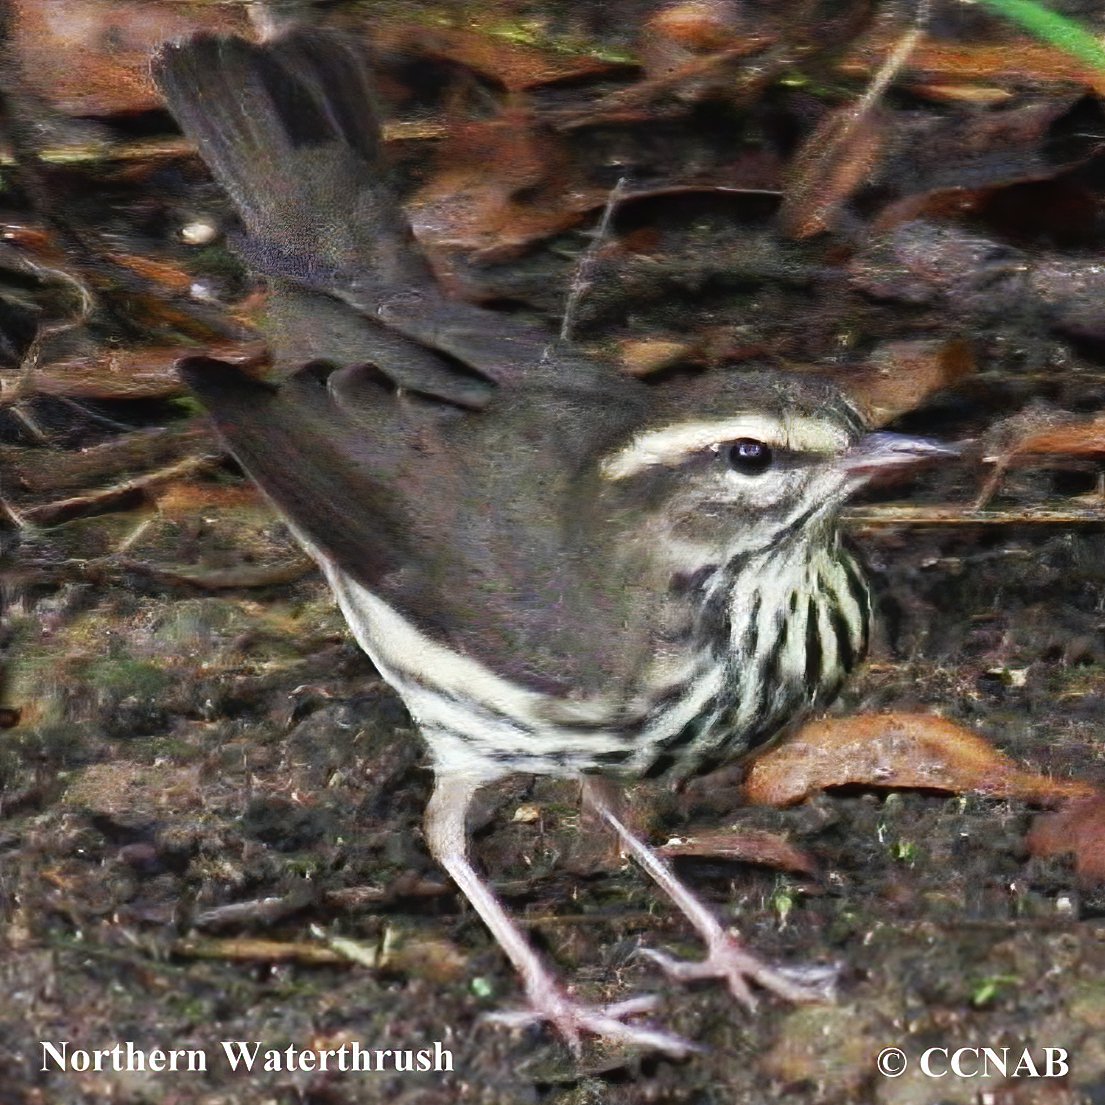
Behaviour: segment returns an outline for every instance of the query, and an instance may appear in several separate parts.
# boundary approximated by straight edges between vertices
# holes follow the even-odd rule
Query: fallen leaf
[[[903,414],[919,407],[929,396],[954,384],[975,371],[975,362],[969,342],[961,340],[925,339],[908,339],[888,342],[876,348],[864,364],[835,374],[834,378],[863,412],[872,426],[884,425]]]
[[[645,377],[668,368],[682,360],[692,348],[684,342],[661,339],[626,339],[619,344],[619,349],[622,371],[632,376]]]
[[[891,132],[896,142],[879,172],[879,183],[905,195],[925,194],[947,190],[974,190],[1047,180],[1096,156],[1101,147],[1099,128],[1103,111],[1097,101],[1074,92],[997,110],[957,112],[945,118],[937,115],[903,118],[895,115]]]
[[[660,36],[691,52],[716,51],[729,48],[737,43],[741,30],[734,4],[721,0],[688,0],[688,2],[673,4],[654,13],[645,24],[645,34]]]
[[[777,218],[782,233],[797,240],[830,230],[835,222],[834,214],[856,189],[868,181],[882,157],[889,117],[885,113],[871,107],[861,111],[854,105],[847,105],[828,114],[805,140],[792,161],[782,203]]]
[[[1105,415],[1099,414],[1086,419],[1070,422],[1040,430],[1023,438],[1013,446],[1009,455],[1091,455],[1105,453]]]
[[[757,864],[780,870],[812,876],[817,874],[818,866],[811,856],[782,837],[770,832],[748,829],[719,829],[668,842],[654,850],[667,857],[686,857],[717,858]]]
[[[927,714],[871,714],[842,718],[825,719],[809,723],[793,737],[753,762],[743,789],[747,802],[787,807],[827,788],[849,786],[920,789],[1018,799],[1050,805],[1065,799],[1090,797],[1098,792],[1089,784],[1053,779],[1023,769],[979,735],[950,720]]]
[[[605,202],[608,192],[575,180],[570,160],[558,139],[534,126],[532,120],[522,111],[508,111],[492,121],[458,122],[440,148],[439,169],[408,203],[407,209],[419,241],[430,249],[476,251],[481,260],[503,260],[516,255],[535,242],[562,232],[579,223],[587,213]]]
[[[913,94],[926,99],[947,103],[961,103],[977,106],[991,107],[1007,103],[1015,97],[1012,91],[993,86],[950,82],[934,82],[930,83],[911,83],[910,89]]]
[[[1057,811],[1039,816],[1034,821],[1026,838],[1027,847],[1033,856],[1044,857],[1060,856],[1070,854],[1074,855],[1076,875],[1086,882],[1105,882],[1105,794],[1097,793],[1090,797],[1072,800]]]
[[[470,29],[421,23],[385,23],[374,27],[370,43],[377,52],[423,57],[456,63],[497,84],[508,92],[523,91],[561,82],[609,79],[634,73],[638,67],[629,63],[609,60],[584,53],[573,53],[515,41],[495,32],[495,27]]]
[[[468,970],[469,960],[463,951],[455,944],[443,938],[419,937],[408,936],[392,948],[386,945],[381,955],[380,967],[390,973],[421,978],[434,982],[450,982],[465,976]]]
[[[245,25],[244,12],[238,5],[173,3],[162,0],[132,0],[124,5],[112,0],[15,0],[11,38],[27,88],[61,111],[74,116],[99,116],[147,111],[162,107],[163,101],[150,79],[149,63],[152,53],[161,43],[199,30],[220,31],[242,30]]]
[[[156,492],[157,507],[160,514],[175,521],[195,514],[201,511],[213,516],[216,512],[241,513],[256,509],[265,502],[252,483],[219,484],[206,480],[199,482],[183,480],[167,485]]]
[[[997,44],[964,44],[929,38],[915,46],[904,69],[923,83],[937,80],[994,82],[1004,81],[1016,87],[1064,84],[1093,89],[1100,94],[1105,91],[1105,74],[1061,50],[1023,38]],[[845,76],[864,78],[878,70],[889,51],[894,47],[899,31],[884,28],[864,40],[838,63],[837,71]],[[908,77],[901,82],[909,86]]]
[[[180,294],[188,291],[195,279],[191,274],[176,265],[146,257],[118,252],[109,252],[105,255],[109,260],[133,272],[167,291]]]
[[[183,395],[185,389],[176,372],[175,365],[189,350],[179,345],[162,347],[106,348],[93,355],[76,357],[43,365],[20,377],[20,390],[25,393],[105,400],[167,398]],[[207,348],[209,355],[240,365],[256,364],[263,356],[264,346],[256,341]]]

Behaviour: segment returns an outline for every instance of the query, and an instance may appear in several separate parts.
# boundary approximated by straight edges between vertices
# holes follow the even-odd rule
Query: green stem
[[[1105,49],[1091,33],[1078,24],[1031,0],[979,0],[983,5],[1019,24],[1036,37],[1053,45],[1095,68],[1105,71]]]

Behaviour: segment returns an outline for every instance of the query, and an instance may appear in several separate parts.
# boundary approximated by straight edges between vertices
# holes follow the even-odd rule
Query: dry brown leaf
[[[1105,795],[1098,793],[1090,797],[1070,802],[1057,811],[1036,817],[1026,839],[1030,854],[1040,857],[1060,856],[1070,854],[1074,856],[1076,874],[1086,882],[1105,882]]]
[[[668,843],[655,850],[667,857],[686,857],[719,858],[757,864],[780,870],[811,876],[816,876],[818,869],[815,860],[806,852],[775,833],[751,829],[718,829]]]
[[[33,393],[74,398],[88,398],[106,400],[125,399],[170,398],[183,394],[185,390],[175,371],[175,365],[189,350],[176,346],[165,347],[105,348],[96,355],[45,364],[20,378],[20,389],[23,394]],[[238,344],[209,347],[206,351],[209,355],[240,365],[255,363],[264,355],[264,346],[253,341]]]
[[[761,26],[755,34],[748,26],[743,26],[738,14],[738,5],[728,0],[687,0],[687,2],[673,4],[654,13],[646,22],[643,36],[646,42],[646,53],[648,40],[658,38],[691,53],[713,52],[737,48],[744,39],[754,38],[756,51],[767,45]]]
[[[123,5],[114,0],[14,0],[11,38],[28,89],[62,111],[75,116],[97,116],[153,110],[162,107],[162,98],[153,85],[149,71],[150,56],[161,43],[199,30],[231,31],[245,28],[244,5],[174,3],[163,0],[131,0]]]
[[[984,209],[998,189],[994,187],[972,189],[953,187],[931,191],[924,191],[908,194],[887,204],[879,210],[872,220],[870,226],[871,236],[886,234],[902,224],[924,219],[947,221],[968,218]]]
[[[992,45],[972,45],[929,39],[921,42],[914,48],[905,66],[906,72],[927,83],[933,80],[963,82],[972,80],[988,83],[1004,81],[1016,86],[1037,85],[1072,84],[1092,89],[1099,94],[1105,93],[1105,74],[1062,50],[1027,39]],[[878,69],[889,51],[893,49],[900,32],[884,30],[871,36],[838,63],[838,72],[849,77],[866,77]]]
[[[423,978],[433,982],[447,982],[454,981],[464,976],[468,969],[468,958],[458,946],[443,938],[425,938],[405,937],[395,948],[386,948],[381,958],[380,967],[393,973]]]
[[[37,256],[40,261],[54,262],[63,257],[49,232],[40,226],[19,221],[15,221],[16,217],[8,215],[0,223],[0,239],[18,248]]]
[[[806,139],[792,161],[782,203],[777,217],[781,232],[799,240],[832,229],[836,211],[858,187],[869,179],[883,152],[887,123],[885,113],[869,107],[858,114],[856,105],[847,105],[826,116]]]
[[[211,514],[217,511],[243,513],[260,508],[265,509],[265,501],[252,483],[218,484],[209,481],[197,482],[183,480],[165,486],[156,493],[158,511],[162,516],[176,520],[204,511]]]
[[[556,138],[535,128],[525,113],[511,111],[492,121],[456,123],[438,155],[441,168],[408,203],[408,211],[420,242],[425,246],[479,252],[483,260],[506,260],[534,242],[569,229],[606,200],[608,192],[572,179],[570,162]]]
[[[872,426],[883,425],[921,405],[927,397],[954,384],[974,372],[976,366],[970,344],[961,340],[925,339],[907,339],[884,343],[873,352],[866,363],[844,373],[837,373],[834,378],[860,408]]]
[[[875,212],[870,227],[872,237],[917,219],[959,222],[974,214],[982,225],[1029,240],[1034,236],[1079,248],[1092,232],[1097,209],[1095,198],[1067,171],[1098,157],[1101,108],[1073,89],[995,111],[959,111],[940,119],[897,118],[892,144],[879,170],[879,186],[887,190],[889,201]],[[1063,253],[1038,273],[1036,293],[1049,300],[1064,299],[1074,291],[1080,275],[1083,281],[1097,275],[1089,260]]]
[[[647,79],[635,88],[622,91],[631,96],[651,82],[667,82],[674,74],[683,73],[691,79],[678,94],[682,97],[691,92],[697,82],[694,76],[706,76],[699,68],[704,61],[708,67],[721,56],[741,57],[762,52],[776,41],[776,35],[765,35],[762,19],[751,25],[747,19],[742,21],[737,5],[731,0],[690,0],[662,8],[647,19],[639,35],[639,52]]]
[[[519,43],[486,30],[431,25],[425,22],[414,24],[389,22],[373,28],[371,44],[377,51],[442,59],[459,64],[498,84],[507,91],[523,91],[558,82],[610,78],[622,72],[631,72],[636,67],[583,54],[571,54]]]
[[[1074,421],[1044,429],[1025,437],[1014,445],[1009,455],[1091,455],[1105,453],[1105,415],[1098,414],[1087,419]]]
[[[1014,93],[1009,90],[987,85],[950,82],[911,83],[910,89],[913,94],[923,98],[942,103],[959,103],[974,106],[991,107],[1005,104],[1014,98]]]
[[[632,376],[645,377],[670,367],[684,358],[691,348],[687,343],[662,339],[627,339],[618,344],[622,371]]]
[[[180,294],[188,291],[195,279],[188,272],[176,265],[146,257],[118,252],[110,252],[105,255],[110,261],[133,272],[158,286],[171,292]]]
[[[795,736],[753,762],[745,783],[745,798],[755,804],[790,806],[825,788],[845,786],[922,789],[1020,799],[1050,805],[1064,799],[1086,797],[1097,793],[1089,784],[1053,779],[1025,770],[979,735],[952,721],[930,714],[870,714],[844,718],[824,719],[807,724]]]

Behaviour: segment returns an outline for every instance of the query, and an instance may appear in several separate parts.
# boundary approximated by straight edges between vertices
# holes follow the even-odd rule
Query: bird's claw
[[[683,982],[705,979],[720,979],[725,981],[736,1000],[752,1012],[758,1004],[750,983],[794,1003],[812,1003],[832,1000],[840,969],[835,965],[812,965],[804,967],[783,967],[770,964],[746,950],[734,936],[724,933],[708,945],[706,958],[699,961],[680,959],[663,952],[650,949],[639,949],[638,954],[657,964],[670,979]]]
[[[586,1033],[611,1042],[681,1058],[701,1049],[673,1033],[640,1025],[625,1023],[625,1019],[653,1010],[659,999],[654,995],[642,995],[607,1005],[588,1005],[574,1001],[559,989],[543,989],[529,995],[531,1008],[487,1014],[483,1019],[493,1023],[518,1028],[537,1023],[548,1023],[561,1035],[575,1054],[581,1054],[581,1036]]]

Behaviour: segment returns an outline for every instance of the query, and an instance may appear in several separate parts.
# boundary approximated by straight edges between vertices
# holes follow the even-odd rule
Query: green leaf
[[[979,0],[979,2],[1014,22],[1018,23],[1034,36],[1053,45],[1093,67],[1105,71],[1105,49],[1092,34],[1075,22],[1031,0]]]

